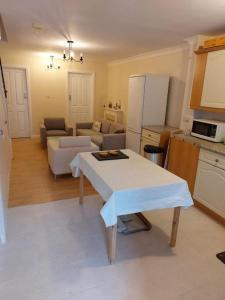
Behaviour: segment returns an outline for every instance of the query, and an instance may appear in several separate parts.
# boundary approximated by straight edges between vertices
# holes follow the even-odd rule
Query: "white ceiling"
[[[101,56],[113,59],[126,57],[154,50],[172,46],[180,43],[186,38],[198,34],[212,34],[224,32],[225,8],[225,0],[1,0],[1,12],[7,33],[9,46],[39,51],[60,51],[63,49],[67,39],[71,39],[80,42],[79,49],[83,51],[86,57]],[[35,31],[32,27],[32,22],[43,27],[43,31]]]

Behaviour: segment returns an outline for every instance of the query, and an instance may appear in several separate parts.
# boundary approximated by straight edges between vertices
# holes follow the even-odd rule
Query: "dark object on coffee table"
[[[225,264],[225,251],[217,254],[216,253],[216,257],[220,260]]]
[[[129,157],[125,154],[119,150],[113,150],[109,151],[105,151],[95,152],[91,153],[96,159],[100,161],[111,160],[124,159],[128,159]]]

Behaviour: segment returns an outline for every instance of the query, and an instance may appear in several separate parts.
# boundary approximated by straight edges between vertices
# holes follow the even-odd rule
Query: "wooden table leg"
[[[174,210],[173,218],[172,229],[170,243],[170,247],[175,247],[176,243],[178,227],[179,221],[180,211],[180,207],[175,207]]]
[[[79,204],[83,204],[84,189],[84,176],[82,171],[80,169],[80,178],[79,183],[80,187],[80,191]]]
[[[107,228],[108,234],[108,255],[110,264],[112,264],[114,262],[116,254],[116,244],[117,228],[117,224],[113,226],[112,226],[109,228]]]

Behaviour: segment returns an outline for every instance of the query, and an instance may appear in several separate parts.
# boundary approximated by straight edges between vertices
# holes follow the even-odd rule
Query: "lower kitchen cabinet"
[[[225,156],[223,155],[202,149],[201,148],[199,159],[196,179],[194,193],[195,205],[203,209],[207,213],[215,219],[225,225]]]
[[[168,170],[180,177],[186,180],[189,186],[189,190],[193,196],[196,175],[198,163],[199,153],[199,147],[180,139],[175,138],[177,137],[173,137],[170,139],[170,143],[168,155]]]

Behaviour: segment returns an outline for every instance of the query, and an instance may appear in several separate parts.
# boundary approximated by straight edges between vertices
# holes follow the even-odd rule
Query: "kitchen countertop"
[[[225,155],[225,144],[221,143],[216,143],[212,142],[202,139],[190,135],[180,134],[174,134],[173,136],[178,139],[183,140],[192,144],[198,146],[203,149],[204,149],[217,153],[224,155]]]
[[[144,129],[160,134],[166,131],[170,131],[171,132],[179,130],[179,129],[173,127],[167,126],[163,126],[149,125],[145,125],[147,126],[143,126],[143,130]]]

